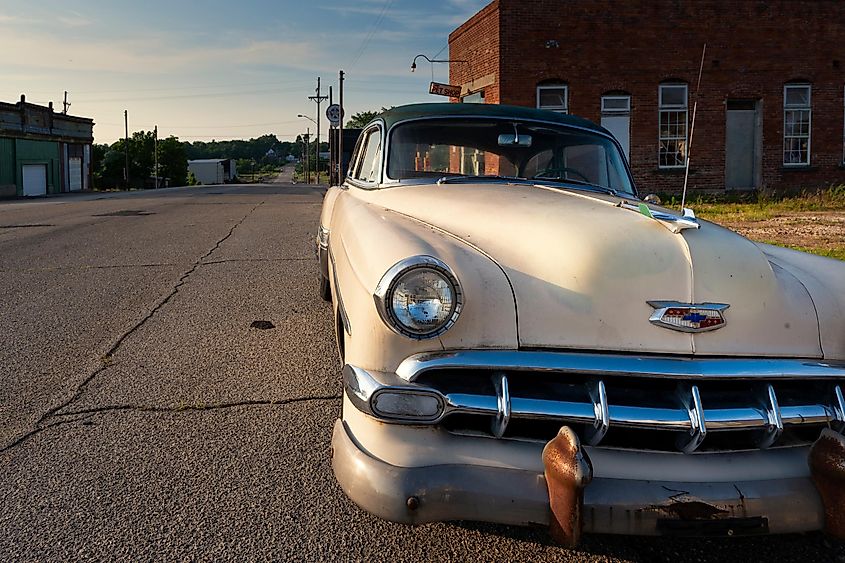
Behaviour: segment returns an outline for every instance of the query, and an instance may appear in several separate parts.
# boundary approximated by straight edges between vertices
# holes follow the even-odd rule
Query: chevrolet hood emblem
[[[693,333],[710,331],[722,328],[726,323],[723,312],[731,306],[727,304],[711,303],[692,304],[669,301],[648,301],[649,305],[655,309],[649,320],[652,324],[673,330]]]

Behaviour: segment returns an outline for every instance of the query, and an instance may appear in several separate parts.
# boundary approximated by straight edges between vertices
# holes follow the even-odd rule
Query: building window
[[[461,98],[461,103],[481,103],[481,104],[485,103],[484,98],[484,91],[479,91],[474,93],[469,94]]]
[[[568,113],[568,85],[544,85],[537,87],[536,97],[537,103],[537,108],[563,113]]]
[[[791,84],[784,86],[784,147],[783,164],[788,166],[793,165],[810,165],[811,104],[811,86],[806,84]]]
[[[684,167],[687,153],[688,117],[688,97],[687,84],[664,84],[659,86],[659,168],[675,168]]]

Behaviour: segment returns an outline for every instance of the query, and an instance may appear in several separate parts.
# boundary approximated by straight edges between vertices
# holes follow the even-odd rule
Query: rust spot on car
[[[682,520],[703,520],[716,519],[727,515],[728,511],[719,508],[710,504],[699,501],[680,501],[678,502],[673,502],[667,505],[655,506],[656,509],[662,512],[676,517]]]
[[[819,438],[811,447],[808,460],[812,479],[822,499],[825,513],[825,531],[839,539],[845,539],[845,436],[830,429],[824,429]]]
[[[556,437],[545,445],[543,453],[544,472],[549,494],[549,498],[552,515],[550,519],[550,532],[553,539],[560,544],[571,547],[579,543],[582,530],[583,490],[592,480],[593,472],[591,461],[583,449],[577,436],[570,427],[564,426],[559,431]]]

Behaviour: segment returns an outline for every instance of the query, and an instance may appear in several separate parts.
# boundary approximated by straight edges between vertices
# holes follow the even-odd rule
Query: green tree
[[[164,139],[158,141],[159,177],[168,178],[171,186],[180,186],[189,185],[187,160],[185,144],[179,141],[176,136],[170,136]]]
[[[344,124],[344,128],[353,129],[359,129],[365,126],[377,116],[381,112],[373,111],[362,111],[356,113]]]

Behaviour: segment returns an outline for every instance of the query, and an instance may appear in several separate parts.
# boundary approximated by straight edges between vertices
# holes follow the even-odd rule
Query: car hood
[[[787,269],[770,263],[757,245],[722,227],[703,221],[700,228],[673,233],[663,223],[617,205],[621,199],[579,191],[527,185],[483,184],[449,184],[399,187],[371,192],[368,199],[384,208],[414,218],[459,238],[492,258],[506,274],[514,290],[520,347],[583,349],[688,354],[809,357],[822,357],[817,316],[808,291]],[[648,301],[675,301],[685,303],[719,303],[731,305],[724,313],[727,324],[718,330],[695,334],[680,332],[654,325],[649,320],[654,310]]]

